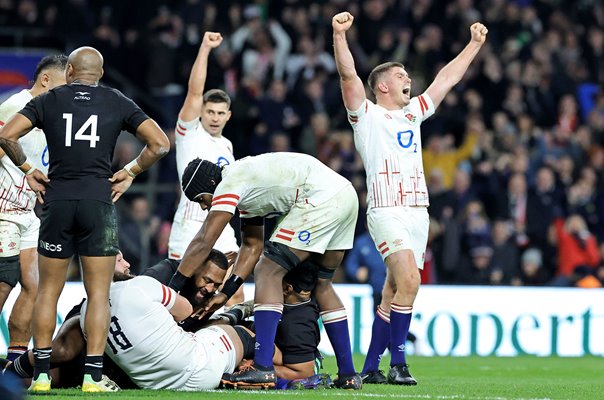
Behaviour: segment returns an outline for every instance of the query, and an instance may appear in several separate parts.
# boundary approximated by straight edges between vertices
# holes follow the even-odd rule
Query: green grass
[[[382,399],[400,398],[405,399],[469,399],[473,400],[544,399],[604,399],[604,359],[600,357],[566,358],[540,358],[527,356],[512,358],[482,357],[413,357],[409,360],[412,372],[420,384],[415,387],[399,387],[387,385],[367,385],[360,391],[353,392],[334,389],[309,391],[265,391],[261,392],[241,391],[215,391],[200,393],[140,390],[136,391],[125,391],[113,394],[86,395],[77,390],[53,390],[48,394],[30,395],[29,399],[70,400],[80,398],[115,398],[121,400],[156,399],[218,399],[222,400],[237,399],[279,399],[287,397],[298,400],[343,399],[355,398]],[[327,358],[324,371],[334,374],[336,370],[334,358]],[[361,367],[363,360],[362,356],[356,356],[355,361],[356,366]],[[383,359],[382,366],[387,367],[387,360]]]

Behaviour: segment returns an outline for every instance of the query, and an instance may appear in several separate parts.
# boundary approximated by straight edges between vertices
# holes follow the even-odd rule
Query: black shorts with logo
[[[44,256],[52,258],[69,258],[75,253],[81,256],[91,256],[96,257],[118,255],[118,238],[117,217],[115,206],[101,201],[86,199],[81,200],[56,200],[44,204],[42,209],[41,222],[38,244],[38,253]]]

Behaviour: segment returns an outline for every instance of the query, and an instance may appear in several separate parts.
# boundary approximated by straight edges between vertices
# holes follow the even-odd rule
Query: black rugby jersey
[[[100,86],[92,86],[74,83],[55,88],[31,100],[20,113],[29,119],[34,126],[43,130],[47,140],[49,157],[49,182],[44,201],[92,199],[111,203],[111,183],[107,180],[112,176],[111,163],[118,135],[124,130],[134,134],[140,124],[149,118],[134,102],[116,89]]]

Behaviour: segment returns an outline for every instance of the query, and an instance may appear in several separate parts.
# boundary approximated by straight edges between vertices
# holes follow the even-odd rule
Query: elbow
[[[156,157],[161,158],[165,156],[169,152],[170,148],[170,144],[169,140],[166,135],[162,133],[162,135],[158,139],[156,142],[149,146],[149,148]]]

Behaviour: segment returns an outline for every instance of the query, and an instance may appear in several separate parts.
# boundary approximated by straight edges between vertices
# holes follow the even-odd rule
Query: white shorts
[[[384,261],[389,255],[402,250],[409,249],[413,252],[418,269],[423,269],[425,253],[428,238],[429,220],[428,212],[426,207],[381,207],[369,209],[367,213],[368,230],[378,250],[381,254]]]
[[[203,222],[192,220],[175,221],[172,226],[168,246],[168,255],[170,259],[181,260],[188,246],[203,225]],[[231,225],[227,224],[214,246],[214,248],[224,253],[231,252],[238,252],[239,248],[236,240],[235,233]]]
[[[353,247],[354,235],[358,213],[358,198],[355,190],[352,185],[348,185],[339,191],[329,200],[317,206],[307,203],[296,204],[279,223],[272,235],[270,240],[297,249],[322,254],[327,250],[345,250]]]
[[[10,214],[4,213],[0,214],[0,257],[8,257],[18,255],[23,250],[37,247],[38,238],[40,226],[40,221],[33,211],[21,214]]]
[[[195,359],[200,361],[198,365],[192,366],[193,371],[182,390],[193,391],[215,389],[219,386],[221,378],[224,373],[231,373],[235,370],[237,359],[235,346],[226,332],[218,326],[212,326],[200,330],[195,333],[195,337],[198,342],[197,348],[199,353]]]

